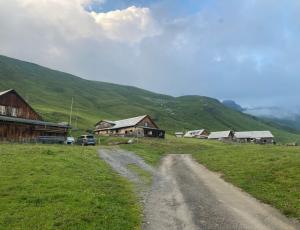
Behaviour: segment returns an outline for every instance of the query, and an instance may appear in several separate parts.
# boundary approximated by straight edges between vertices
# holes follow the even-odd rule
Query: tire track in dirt
[[[196,229],[229,230],[257,230],[285,230],[300,229],[300,224],[296,221],[290,220],[281,214],[275,209],[258,201],[246,193],[221,179],[219,175],[208,170],[206,168],[194,161],[190,155],[169,155],[163,158],[159,168],[155,169],[145,163],[141,158],[130,152],[122,150],[118,148],[99,150],[100,157],[110,164],[114,170],[130,180],[140,187],[140,194],[143,198],[144,208],[144,220],[142,228],[146,230],[192,230]],[[153,175],[153,184],[151,188],[145,186],[141,178],[127,167],[130,164],[134,164]]]

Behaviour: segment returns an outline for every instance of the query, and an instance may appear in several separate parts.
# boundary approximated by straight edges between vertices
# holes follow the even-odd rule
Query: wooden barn
[[[43,121],[42,117],[14,90],[12,89],[0,93],[0,141],[15,142],[32,142],[55,143],[63,143],[65,140],[68,132],[69,126],[67,125],[59,124],[48,122]]]
[[[142,115],[144,116],[140,116],[121,120],[114,121],[104,120],[99,121],[96,125],[94,133],[97,135],[108,136],[112,136],[135,137],[149,137],[164,138],[165,136],[165,131],[160,129],[149,115]]]

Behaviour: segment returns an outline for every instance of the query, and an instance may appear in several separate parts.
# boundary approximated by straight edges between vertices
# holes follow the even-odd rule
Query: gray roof
[[[122,128],[131,127],[135,126],[146,117],[149,115],[142,115],[144,116],[139,116],[131,118],[120,120],[115,121],[105,120],[100,121],[98,124],[101,122],[106,122],[112,124],[113,124],[113,126],[109,128],[105,128],[108,129],[117,129]]]
[[[246,132],[236,132],[235,134],[235,138],[239,139],[248,138],[258,139],[265,138],[274,138],[273,134],[269,131],[248,131]]]
[[[184,136],[185,137],[190,137],[201,136],[205,130],[206,129],[201,129],[199,130],[195,130],[187,131]]]
[[[211,133],[208,137],[208,139],[217,139],[226,138],[230,137],[230,133],[232,133],[232,131],[228,130],[230,131],[223,131],[215,132],[211,132]]]
[[[37,120],[33,120],[21,118],[11,117],[4,116],[0,116],[0,121],[13,122],[25,124],[39,125],[46,126],[56,127],[63,128],[70,128],[70,126],[62,124],[52,123],[53,122],[48,122]]]

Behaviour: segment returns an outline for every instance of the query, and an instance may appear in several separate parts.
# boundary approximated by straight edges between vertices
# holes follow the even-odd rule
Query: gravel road
[[[146,164],[143,160],[132,153],[117,148],[99,151],[101,157],[105,160],[119,173],[138,185],[143,184],[138,176],[125,167],[129,164],[134,164],[151,173],[154,178],[152,187],[143,193],[144,199],[144,222],[142,228],[146,230],[195,230],[193,229],[206,230],[210,229],[231,230],[279,230],[300,229],[300,226],[298,222],[288,219],[273,208],[258,201],[242,191],[221,179],[219,175],[208,170],[206,168],[194,161],[190,155],[168,155],[162,161],[160,167],[156,170]]]

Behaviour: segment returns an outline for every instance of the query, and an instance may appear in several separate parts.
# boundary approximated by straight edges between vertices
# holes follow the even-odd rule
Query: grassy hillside
[[[89,81],[75,76],[45,68],[37,65],[1,56],[0,57],[0,91],[13,88],[20,92],[24,97],[45,119],[56,122],[67,121],[72,97],[74,97],[75,102],[74,107],[74,115],[78,114],[78,127],[85,129],[93,126],[99,119],[119,119],[144,114],[150,114],[160,126],[170,132],[191,129],[205,128],[213,131],[216,130],[233,129],[238,130],[271,130],[278,137],[280,141],[295,141],[300,140],[300,136],[270,125],[248,115],[226,108],[223,104],[216,100],[208,97],[194,96],[173,97],[155,93],[132,87],[93,81]]]
[[[149,163],[153,165],[158,165],[162,157],[167,154],[191,154],[193,158],[210,169],[220,173],[224,179],[241,188],[258,199],[277,208],[288,216],[294,217],[300,220],[300,202],[299,198],[300,190],[300,147],[275,146],[271,145],[265,146],[250,144],[226,144],[219,142],[194,139],[169,138],[166,140],[143,139],[133,145],[123,145],[122,148],[135,152]]]

